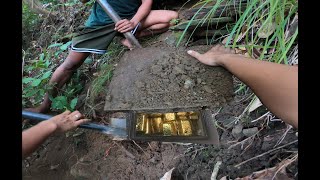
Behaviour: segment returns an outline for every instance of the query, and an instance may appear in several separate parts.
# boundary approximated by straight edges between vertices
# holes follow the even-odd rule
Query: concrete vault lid
[[[218,107],[230,100],[233,95],[233,84],[231,74],[222,67],[213,67],[202,64],[186,53],[187,49],[183,48],[164,47],[149,47],[126,52],[120,60],[113,73],[113,76],[107,90],[106,100],[104,109],[105,111],[148,110],[160,109],[158,110],[173,109],[195,108],[208,107]],[[197,51],[201,53],[206,52],[211,46],[194,46],[189,48]]]

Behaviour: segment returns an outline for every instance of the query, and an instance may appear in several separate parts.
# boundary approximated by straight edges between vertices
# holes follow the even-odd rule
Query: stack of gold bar
[[[174,112],[170,113],[137,113],[137,120],[136,129],[137,133],[144,135],[153,135],[174,136],[183,136],[202,135],[197,132],[202,131],[198,129],[202,127],[200,123],[201,123],[198,112]]]

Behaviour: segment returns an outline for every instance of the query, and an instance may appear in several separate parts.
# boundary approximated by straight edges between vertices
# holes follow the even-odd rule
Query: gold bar
[[[140,115],[140,113],[137,117],[137,121],[136,128],[137,131],[144,131],[145,117],[145,115]]]
[[[176,122],[178,129],[177,127],[178,131],[178,135],[183,136],[187,136],[192,135],[192,130],[191,123],[188,119],[184,120],[180,120],[182,119],[176,121]]]
[[[163,124],[162,120],[163,121],[161,117],[156,117],[158,118],[152,118],[151,125],[152,123],[152,129],[153,131],[151,132],[156,133],[162,133],[163,131]]]
[[[176,119],[176,117],[175,113],[165,113],[165,121],[172,121]]]
[[[163,126],[163,135],[166,136],[171,136],[172,134],[172,129],[170,123],[164,123]]]
[[[187,114],[187,112],[177,112],[177,116],[186,116]]]
[[[155,135],[156,136],[162,135],[165,136],[180,136],[201,135],[203,134],[202,125],[199,112],[192,111],[190,112],[180,112],[158,113],[139,113],[137,117],[136,131],[143,134],[151,136]]]
[[[148,115],[150,116],[148,117],[154,118],[158,117],[162,117],[163,114],[161,113],[153,113]]]
[[[146,131],[146,126],[147,120],[146,115],[143,114],[142,117],[142,126],[141,131],[145,131],[144,132]]]
[[[182,120],[188,120],[188,117],[184,115],[182,115],[177,117],[179,118],[177,119]]]
[[[176,123],[170,122],[171,130],[171,135],[178,135],[177,128],[178,127],[174,124]]]
[[[145,129],[145,134],[151,134],[152,132],[151,119],[150,118],[146,118]]]

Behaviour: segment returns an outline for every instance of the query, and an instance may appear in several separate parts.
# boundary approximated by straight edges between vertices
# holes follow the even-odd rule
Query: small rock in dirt
[[[78,163],[76,164],[71,167],[70,174],[77,179],[84,179],[82,178],[92,179],[93,174],[92,173],[91,171],[90,173],[90,167],[89,169],[88,165],[85,165],[83,164]]]
[[[256,127],[251,128],[243,129],[243,134],[247,137],[249,137],[257,133],[258,132],[258,128]]]
[[[215,106],[218,107],[220,106],[220,103],[219,102],[215,102]]]
[[[203,89],[207,92],[209,93],[213,93],[212,89],[208,86],[206,85],[202,87],[204,88]]]
[[[58,165],[52,165],[50,166],[50,170],[54,170],[57,169],[60,164],[56,164]]]
[[[201,69],[200,72],[201,73],[205,72],[206,70],[205,69]]]
[[[192,69],[190,66],[186,66],[185,68],[188,72],[189,71]]]
[[[183,61],[185,65],[190,66],[192,65],[192,61],[190,60],[186,60],[184,61]]]
[[[168,79],[163,79],[162,81],[165,83],[169,83],[171,81]]]
[[[112,98],[111,95],[107,95],[106,97],[106,101],[111,101]]]
[[[162,73],[161,72],[160,77],[164,78],[168,75],[166,73]]]
[[[175,66],[174,69],[174,71],[178,74],[186,74],[184,70],[183,70],[179,67]]]
[[[174,63],[176,64],[180,64],[180,62],[178,58],[175,58]]]
[[[226,103],[227,100],[223,97],[221,97],[222,102],[225,103]]]
[[[119,107],[124,108],[130,108],[131,106],[131,104],[126,102],[125,103],[121,103],[119,106]]]
[[[189,77],[185,75],[181,75],[181,79],[186,80],[187,79],[191,79]]]
[[[195,72],[199,72],[200,70],[200,68],[198,67],[196,67],[194,68]]]
[[[261,150],[265,151],[268,150],[273,147],[275,143],[273,142],[273,138],[271,138],[268,136],[267,136],[263,138],[263,142],[261,148]]]
[[[150,162],[155,164],[156,162],[156,157],[154,157],[149,160]]]
[[[180,89],[180,88],[179,84],[174,83],[170,83],[168,87],[169,90],[172,91],[179,91]]]
[[[138,81],[136,82],[135,83],[138,88],[142,88],[146,85],[142,82],[140,81]]]
[[[138,72],[140,72],[144,69],[141,67],[137,67],[136,70]]]
[[[157,65],[155,65],[151,67],[151,73],[154,74],[160,74],[160,73],[162,70],[161,66]]]
[[[201,78],[197,78],[197,84],[199,84],[203,81],[202,80]]]
[[[241,123],[237,124],[232,130],[232,135],[236,138],[238,139],[242,137],[243,136],[242,131],[243,127]]]
[[[186,89],[190,89],[188,88],[193,87],[194,83],[191,79],[186,79],[188,80],[185,80],[184,84],[184,88]]]

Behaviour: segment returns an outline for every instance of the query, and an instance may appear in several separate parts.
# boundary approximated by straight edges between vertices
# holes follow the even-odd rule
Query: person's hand
[[[124,33],[132,30],[133,28],[134,30],[135,24],[135,23],[131,21],[130,21],[127,19],[123,19],[119,21],[115,24],[115,29],[113,30],[116,30],[121,33]]]
[[[192,50],[188,50],[187,53],[193,57],[197,59],[201,62],[207,65],[213,66],[217,66],[221,65],[221,59],[225,58],[223,57],[230,54],[234,54],[235,52],[229,48],[225,48],[224,46],[220,45],[214,45],[210,50],[203,54],[201,54],[197,52]]]
[[[56,132],[61,133],[61,132],[65,132],[73,129],[77,127],[82,124],[86,123],[90,121],[90,119],[84,119],[84,117],[79,111],[75,111],[71,113],[70,111],[66,111],[62,113],[53,117],[47,121],[49,121],[53,123],[56,127]]]

